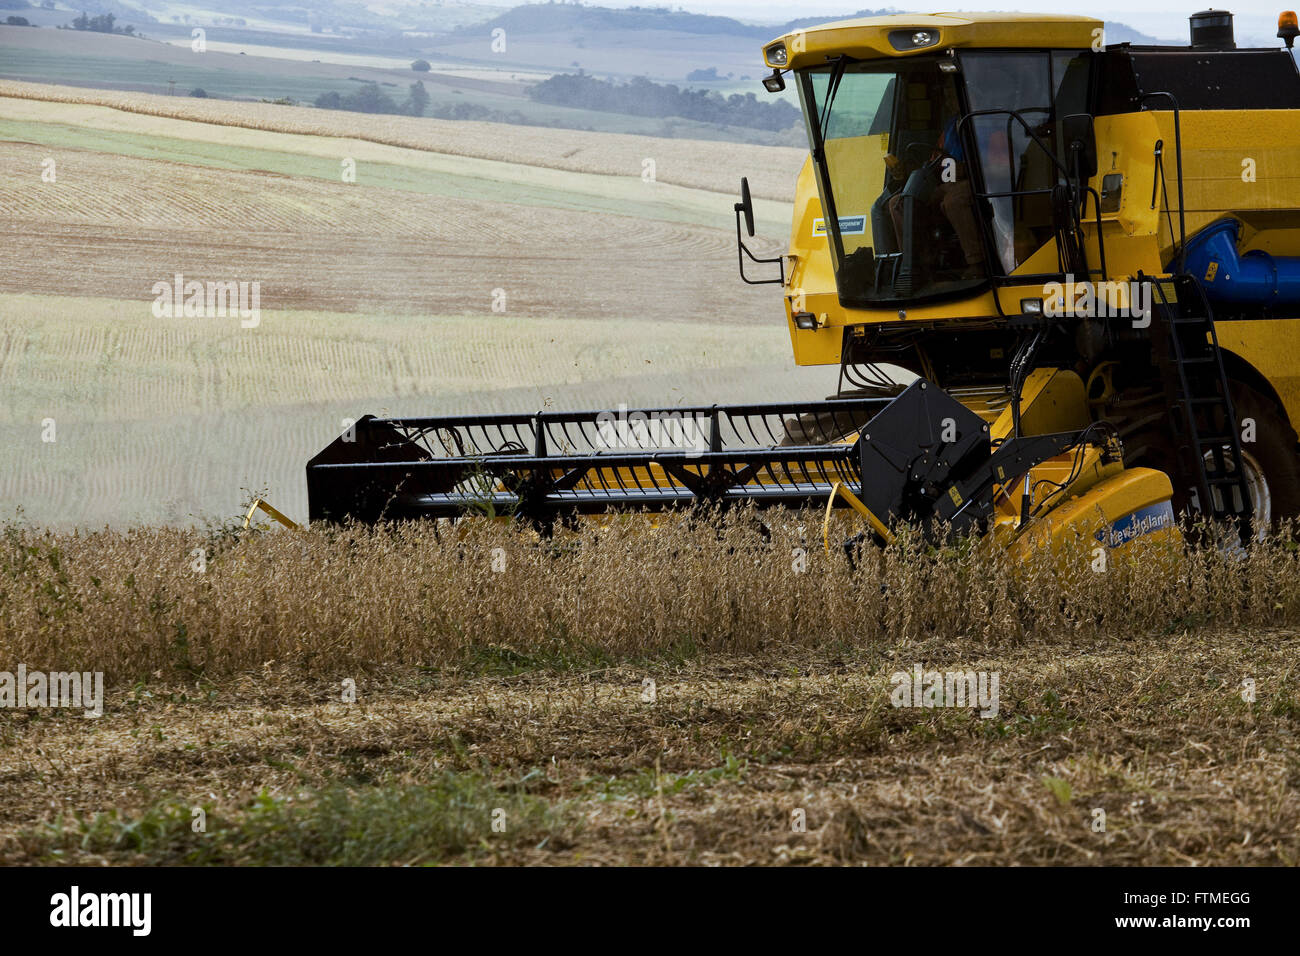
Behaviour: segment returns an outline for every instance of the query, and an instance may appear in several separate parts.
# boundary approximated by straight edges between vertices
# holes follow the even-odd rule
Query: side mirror
[[[734,205],[735,212],[743,214],[745,227],[748,235],[752,238],[755,234],[753,207],[751,195],[747,177],[742,177],[741,184],[741,202]]]
[[[1094,127],[1094,117],[1090,114],[1073,114],[1062,118],[1062,130],[1065,147],[1075,159],[1076,174],[1085,182],[1095,176],[1097,169],[1097,151]]]
[[[742,217],[744,228],[750,237],[754,237],[755,231],[753,204],[747,177],[741,179],[741,201],[734,204],[739,269],[742,280],[749,284],[785,284],[785,256],[769,258],[757,258],[745,245],[742,234]],[[780,271],[780,278],[756,280],[748,278],[745,272],[745,257],[758,264],[777,264]]]

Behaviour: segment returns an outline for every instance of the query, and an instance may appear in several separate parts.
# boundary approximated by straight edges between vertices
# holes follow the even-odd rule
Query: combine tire
[[[1242,442],[1242,452],[1247,473],[1247,481],[1254,506],[1256,527],[1261,530],[1276,527],[1279,521],[1300,516],[1300,455],[1297,450],[1297,433],[1283,417],[1272,402],[1244,385],[1233,384],[1233,400],[1239,423],[1245,431],[1249,420],[1254,422],[1254,442]]]
[[[1254,421],[1254,442],[1242,442],[1249,491],[1254,507],[1254,526],[1257,534],[1273,528],[1284,519],[1300,517],[1300,450],[1297,446],[1297,433],[1279,412],[1273,403],[1245,385],[1232,383],[1233,401],[1239,422],[1245,431],[1249,419]],[[1126,463],[1153,468],[1173,474],[1175,456],[1164,415],[1148,417],[1135,427],[1123,430]],[[1181,514],[1190,508],[1189,496],[1185,490],[1176,487],[1173,500],[1175,512]]]

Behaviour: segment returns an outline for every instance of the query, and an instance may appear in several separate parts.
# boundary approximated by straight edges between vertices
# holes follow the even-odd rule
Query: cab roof
[[[954,48],[1013,48],[1072,49],[1101,48],[1103,21],[1094,18],[1070,15],[1002,13],[939,13],[931,14],[902,14],[837,21],[793,31],[764,46],[764,59],[769,67],[785,69],[820,65],[841,54],[860,59],[899,57]],[[773,50],[783,44],[786,50],[786,62],[773,59]],[[930,34],[929,41],[919,45],[912,40],[919,33]]]

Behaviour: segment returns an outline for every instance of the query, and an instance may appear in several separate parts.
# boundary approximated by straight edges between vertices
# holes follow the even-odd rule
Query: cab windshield
[[[1059,180],[1054,142],[1057,116],[1085,109],[1086,62],[1078,51],[984,51],[962,55],[960,62],[948,57],[915,57],[900,61],[854,61],[844,58],[799,73],[799,90],[817,173],[824,217],[814,224],[814,232],[830,241],[840,299],[847,305],[885,305],[958,295],[1014,271],[1054,235],[1050,192]],[[1014,109],[1024,120],[1013,120],[1008,112]]]

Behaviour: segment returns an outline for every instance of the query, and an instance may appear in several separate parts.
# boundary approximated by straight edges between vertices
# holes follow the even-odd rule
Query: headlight
[[[889,40],[894,49],[901,51],[907,51],[926,48],[938,45],[940,38],[939,31],[926,29],[909,30],[905,29],[890,31]]]
[[[769,47],[764,51],[767,62],[773,66],[785,66],[788,61],[788,55],[786,47],[782,41]]]

